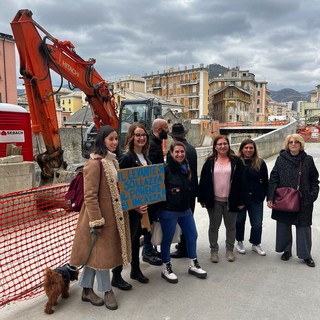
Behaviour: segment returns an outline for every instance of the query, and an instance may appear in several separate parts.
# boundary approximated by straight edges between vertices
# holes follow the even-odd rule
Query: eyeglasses
[[[142,137],[146,137],[148,135],[145,133],[138,133],[133,135],[136,135],[134,136],[138,138]]]
[[[298,141],[290,141],[287,143],[291,145],[294,144],[300,144],[300,142]]]
[[[217,143],[216,146],[220,146],[218,147],[222,146],[226,146],[229,144],[227,143]]]

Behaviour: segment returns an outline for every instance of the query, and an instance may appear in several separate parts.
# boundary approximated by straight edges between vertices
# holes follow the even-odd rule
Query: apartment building
[[[224,74],[214,78],[209,83],[209,113],[212,118],[221,122],[241,122],[245,124],[258,121],[267,121],[267,107],[270,100],[270,96],[266,81],[255,81],[255,75],[247,70],[241,70],[239,66],[233,68],[229,68]]]
[[[125,77],[115,81],[108,81],[108,83],[113,85],[114,87],[114,92],[120,93],[125,90],[128,90],[138,92],[145,92],[145,79],[135,75],[127,75]]]
[[[4,33],[0,33],[0,102],[3,103],[17,104],[17,79],[16,72],[15,49],[15,42],[12,36]]]
[[[268,82],[264,81],[256,81],[254,93],[253,107],[254,117],[254,121],[257,122],[267,122],[268,120],[268,108],[270,101],[270,92],[268,88]]]
[[[207,117],[208,115],[208,67],[204,67],[201,63],[199,67],[192,66],[189,69],[186,65],[183,69],[179,68],[171,68],[168,70],[164,70],[161,74],[159,71],[155,74],[153,73],[143,76],[146,82],[146,92],[151,93],[167,101],[184,106],[185,118],[195,119]]]
[[[287,104],[284,102],[278,102],[271,99],[270,98],[269,104],[267,109],[268,117],[271,119],[281,119],[284,117],[286,118],[288,115],[288,111]]]

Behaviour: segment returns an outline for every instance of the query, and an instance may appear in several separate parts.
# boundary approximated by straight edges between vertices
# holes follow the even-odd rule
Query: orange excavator
[[[53,183],[54,173],[61,169],[65,169],[67,165],[64,161],[59,132],[54,95],[50,73],[51,69],[61,77],[61,89],[64,78],[71,84],[84,92],[89,103],[94,116],[94,124],[97,130],[100,126],[108,124],[119,130],[119,121],[113,95],[113,87],[106,82],[94,68],[95,59],[84,60],[76,53],[74,45],[69,41],[59,41],[51,35],[32,18],[32,12],[26,8],[18,11],[11,23],[13,33],[20,59],[20,73],[24,81],[32,122],[32,131],[36,138],[39,152],[35,158],[41,169],[41,185]],[[41,135],[44,142],[46,151],[42,152],[41,147]]]
[[[64,169],[68,167],[64,160],[56,112],[56,105],[53,96],[62,88],[64,78],[69,82],[69,87],[80,89],[84,93],[93,113],[93,124],[88,128],[82,143],[82,154],[84,158],[88,158],[98,129],[103,125],[109,124],[118,130],[121,145],[123,146],[125,135],[130,125],[134,122],[143,123],[149,131],[155,118],[161,117],[165,109],[174,109],[177,105],[155,98],[132,99],[122,100],[119,111],[114,101],[113,86],[106,82],[94,68],[95,59],[84,60],[76,53],[75,46],[69,41],[60,41],[52,36],[32,18],[32,12],[27,9],[21,9],[17,13],[11,23],[13,33],[20,59],[20,73],[24,82],[32,123],[32,131],[36,139],[38,150],[35,158],[41,170],[41,178],[40,185],[52,184]],[[52,84],[50,71],[57,73],[61,79],[60,88],[55,93]],[[45,152],[43,152],[41,145],[42,139],[45,145]]]

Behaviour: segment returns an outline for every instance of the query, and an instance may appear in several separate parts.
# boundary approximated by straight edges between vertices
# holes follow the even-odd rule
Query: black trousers
[[[299,259],[308,259],[312,258],[311,253],[312,241],[311,230],[311,226],[296,226],[296,245],[297,255]],[[287,252],[292,253],[292,246],[293,242],[292,235],[292,225],[283,223],[277,221],[276,234],[276,252],[282,252],[286,251]]]
[[[140,268],[140,257],[139,259],[140,251],[140,247],[141,225],[141,221],[142,215],[136,211],[132,210],[130,211],[129,212],[129,219],[131,238],[131,249],[132,259],[131,264],[132,270],[139,270]],[[123,266],[121,265],[116,267],[111,271],[116,274],[120,274],[123,268]]]

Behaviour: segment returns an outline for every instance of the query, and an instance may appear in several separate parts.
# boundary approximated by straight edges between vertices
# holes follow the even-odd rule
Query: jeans
[[[188,255],[190,259],[197,259],[196,250],[197,232],[195,223],[191,209],[188,214],[179,217],[178,212],[177,214],[173,213],[171,218],[163,218],[159,217],[160,222],[163,234],[161,245],[161,255],[163,263],[167,263],[170,262],[170,248],[175,231],[177,222],[179,224],[184,235],[186,239],[186,243]]]
[[[209,230],[208,232],[211,251],[219,251],[218,238],[219,229],[222,221],[223,216],[224,223],[226,230],[226,251],[233,251],[234,247],[235,238],[236,230],[236,226],[237,212],[229,212],[227,209],[227,203],[221,202],[216,201],[213,208],[207,208],[209,216]]]
[[[245,208],[241,210],[238,214],[236,224],[236,241],[243,241],[245,232],[246,213],[248,212],[249,217],[250,221],[251,227],[249,242],[255,245],[259,245],[261,242],[262,231],[263,213],[263,202],[255,203],[257,202],[250,201]]]
[[[98,291],[103,292],[108,292],[112,289],[110,281],[110,274],[109,270],[96,270],[87,266],[84,266],[84,267],[79,280],[79,285],[84,288],[93,288],[94,280],[96,276]]]

